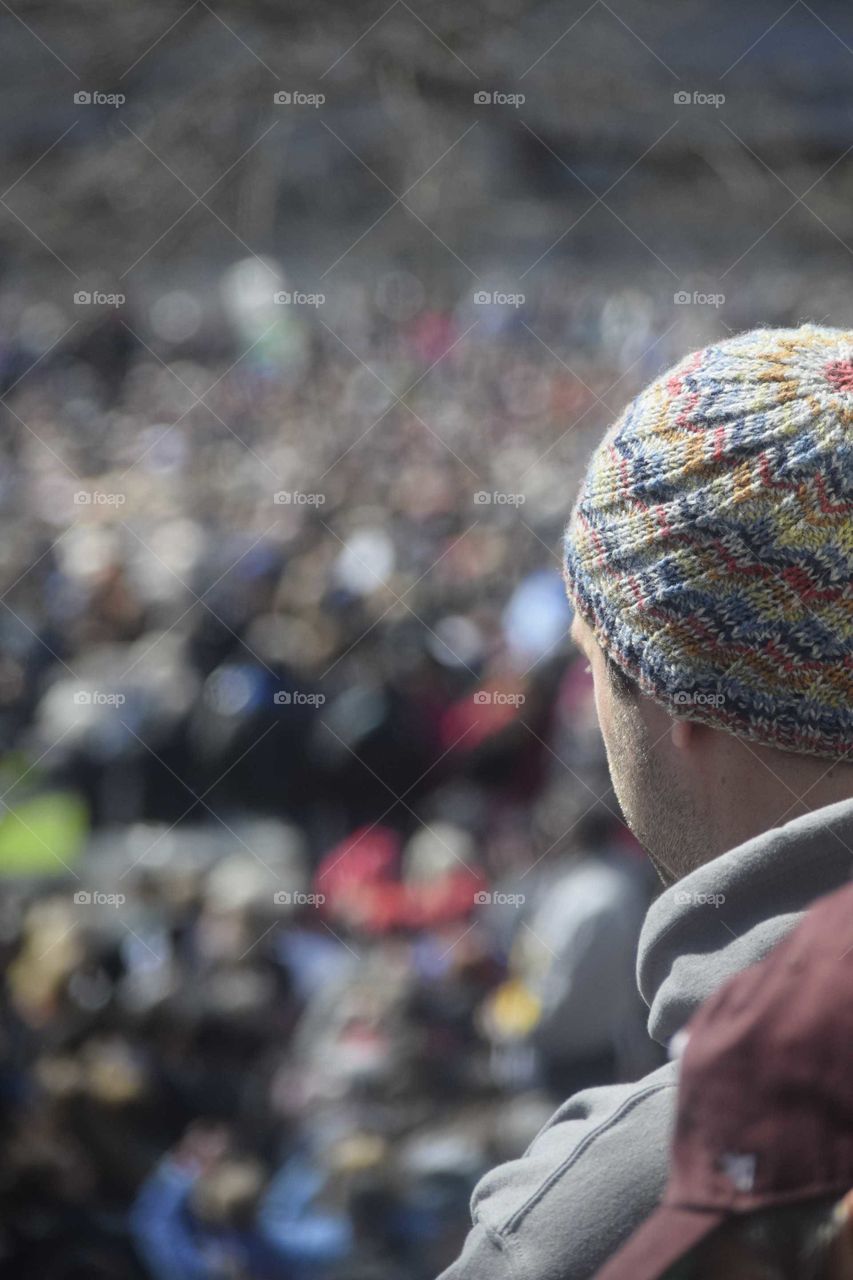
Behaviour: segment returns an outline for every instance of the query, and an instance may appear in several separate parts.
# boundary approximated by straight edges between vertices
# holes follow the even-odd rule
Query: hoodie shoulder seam
[[[513,1238],[504,1236],[501,1231],[486,1224],[482,1224],[486,1237],[503,1260],[509,1280],[517,1280],[518,1274],[511,1252],[510,1246],[514,1243]]]
[[[626,1099],[615,1112],[604,1119],[575,1146],[570,1154],[541,1184],[528,1198],[522,1206],[511,1215],[501,1227],[488,1227],[486,1223],[482,1223],[490,1236],[514,1232],[528,1214],[589,1148],[596,1139],[615,1125],[646,1099],[667,1090],[677,1089],[677,1081],[659,1083],[645,1088]]]

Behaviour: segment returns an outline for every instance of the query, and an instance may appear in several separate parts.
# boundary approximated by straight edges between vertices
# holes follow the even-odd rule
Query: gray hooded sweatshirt
[[[479,1182],[471,1202],[474,1225],[461,1256],[440,1280],[588,1280],[654,1208],[665,1185],[677,1079],[672,1061],[637,1082],[585,1090],[566,1101],[520,1158],[494,1169]],[[762,958],[794,925],[814,899],[845,884],[853,874],[853,799],[826,807],[772,829],[704,865],[661,894],[648,911],[638,946],[638,984],[650,1011],[649,1033],[666,1046],[705,999],[731,976]]]

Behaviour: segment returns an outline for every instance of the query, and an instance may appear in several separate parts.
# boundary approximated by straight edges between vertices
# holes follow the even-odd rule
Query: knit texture
[[[565,536],[565,577],[570,600],[616,665],[636,679],[641,689],[673,713],[734,732],[756,742],[796,752],[838,758],[853,749],[853,332],[808,325],[798,329],[756,330],[693,353],[643,391],[609,430],[592,458]]]

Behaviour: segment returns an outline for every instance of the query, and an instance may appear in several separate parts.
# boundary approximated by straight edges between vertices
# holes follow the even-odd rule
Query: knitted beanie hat
[[[641,691],[675,713],[780,749],[838,759],[853,748],[853,332],[807,325],[798,329],[756,330],[693,353],[638,395],[608,432],[592,458],[565,537],[565,576],[570,599],[614,663],[638,682]]]

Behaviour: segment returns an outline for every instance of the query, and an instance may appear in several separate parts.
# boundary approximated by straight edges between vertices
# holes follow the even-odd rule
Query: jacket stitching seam
[[[577,1144],[571,1153],[545,1180],[520,1208],[506,1220],[503,1227],[488,1229],[502,1235],[514,1231],[523,1219],[551,1188],[572,1166],[596,1139],[629,1113],[642,1101],[664,1091],[676,1089],[676,1082],[660,1084],[647,1088],[625,1100],[616,1112],[603,1121],[591,1132]]]

